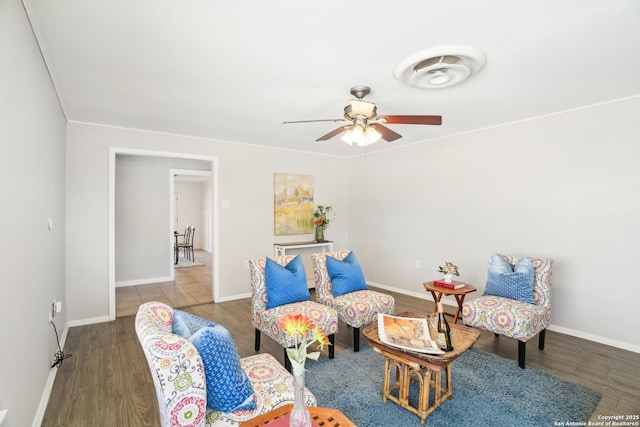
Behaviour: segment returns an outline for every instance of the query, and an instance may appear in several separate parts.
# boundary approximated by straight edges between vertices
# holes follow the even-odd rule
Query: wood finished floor
[[[69,329],[64,351],[73,356],[64,361],[57,374],[42,426],[159,426],[157,403],[148,367],[134,330],[134,316],[123,316],[112,322],[76,327]],[[632,415],[640,413],[640,354],[553,332],[548,330],[544,352],[537,349],[537,338],[527,346],[527,366],[543,369],[571,381],[579,383],[601,392],[602,397],[590,421],[600,421],[598,415]],[[242,357],[254,354],[253,343],[254,332],[251,323],[251,307],[249,298],[235,301],[195,305],[184,310],[222,324],[230,330]],[[503,337],[495,338],[493,334],[482,331],[475,347],[515,361],[517,354],[517,341]],[[396,311],[431,312],[433,302],[391,292],[396,299]],[[336,355],[342,351],[351,351],[351,330],[341,323],[335,346]],[[283,349],[263,334],[261,351],[270,353],[283,363]],[[421,424],[416,416],[416,427]],[[558,420],[580,422],[585,420]]]

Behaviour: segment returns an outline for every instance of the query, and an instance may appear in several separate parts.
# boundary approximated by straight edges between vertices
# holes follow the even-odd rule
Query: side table
[[[311,416],[312,425],[331,427],[357,427],[353,422],[346,417],[343,413],[336,409],[330,408],[326,408],[307,406]],[[271,423],[283,417],[287,418],[284,426],[288,426],[288,418],[287,416],[293,408],[293,404],[287,404],[249,420],[241,423],[239,427],[262,427],[272,425],[276,426],[279,423]]]
[[[374,322],[363,330],[363,334],[368,340],[374,350],[385,357],[382,398],[383,404],[389,400],[419,416],[421,423],[424,424],[428,416],[445,401],[453,398],[451,375],[451,363],[474,344],[480,334],[478,330],[460,325],[451,324],[451,332],[454,350],[440,355],[413,352],[389,345],[381,341],[378,332],[377,322]],[[410,382],[417,382],[419,386],[418,402],[415,406],[409,400]],[[395,316],[418,318],[427,316],[410,312],[403,312]],[[436,335],[428,321],[431,336]],[[392,374],[395,371],[395,382]]]
[[[476,291],[475,287],[466,283],[464,287],[457,289],[452,289],[435,285],[433,281],[423,283],[425,289],[430,292],[434,300],[435,305],[434,308],[434,314],[437,310],[437,303],[440,302],[443,295],[454,295],[458,306],[457,310],[455,314],[446,312],[444,314],[453,318],[454,325],[460,317],[462,307],[466,294]]]

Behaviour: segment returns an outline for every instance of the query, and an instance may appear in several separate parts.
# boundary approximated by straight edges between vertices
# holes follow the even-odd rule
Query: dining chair
[[[195,227],[189,225],[186,227],[182,242],[180,242],[175,245],[175,249],[176,253],[181,249],[183,250],[184,257],[189,260],[194,261],[194,251],[193,244],[195,232]]]

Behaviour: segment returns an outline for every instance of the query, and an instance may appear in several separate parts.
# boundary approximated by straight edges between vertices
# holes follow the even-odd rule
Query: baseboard
[[[71,321],[68,322],[68,327],[72,327],[88,325],[93,324],[102,323],[110,321],[109,316],[99,316],[101,317],[88,318]]]
[[[54,367],[56,368],[51,368],[35,415],[33,422],[32,427],[40,427],[42,423],[46,410],[53,386],[58,369],[58,367]],[[69,328],[69,322],[67,322],[60,338],[60,347],[64,349]]]
[[[640,346],[630,343],[599,336],[585,332],[559,326],[551,324],[548,328],[548,330],[583,339],[638,353],[640,353]],[[430,293],[425,292],[417,292],[409,291],[367,281],[367,284],[374,287],[405,295],[411,296],[422,299],[433,301],[433,298]],[[453,298],[453,296],[445,296],[442,300],[443,304],[457,308],[457,303],[453,300],[446,300],[446,298]]]
[[[159,283],[173,281],[175,277],[169,276],[164,277],[140,279],[126,281],[116,282],[114,287],[124,287],[142,285],[154,283]]]
[[[636,353],[640,353],[640,345],[636,345],[631,343],[615,340],[609,338],[596,335],[585,332],[563,327],[557,326],[552,324],[547,328],[548,330],[564,334],[610,346],[630,351]]]
[[[242,299],[249,298],[251,297],[251,293],[246,293],[244,294],[239,294],[227,297],[220,298],[215,301],[217,303],[232,301]]]

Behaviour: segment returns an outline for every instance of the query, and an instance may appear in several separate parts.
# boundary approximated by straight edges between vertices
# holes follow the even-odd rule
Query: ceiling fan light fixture
[[[381,138],[381,134],[371,125],[358,124],[350,127],[341,138],[342,141],[350,145],[353,145],[361,147],[370,145],[376,142]]]
[[[446,45],[419,52],[406,58],[398,63],[394,71],[396,78],[406,85],[413,87],[425,89],[434,89],[452,86],[460,83],[480,71],[486,61],[486,55],[480,50],[469,46],[459,45]]]
[[[370,145],[380,140],[380,139],[382,135],[376,130],[374,126],[368,125],[365,131],[365,145]]]

